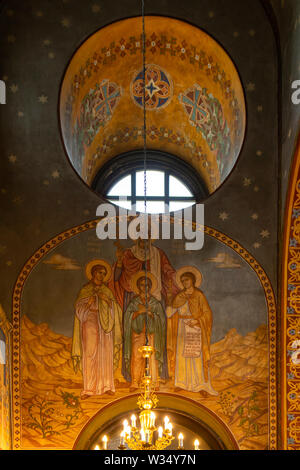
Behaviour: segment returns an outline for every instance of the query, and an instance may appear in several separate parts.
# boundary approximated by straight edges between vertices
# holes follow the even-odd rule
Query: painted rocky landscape
[[[24,315],[21,326],[22,354],[21,380],[22,384],[22,449],[42,448],[49,449],[53,448],[68,449],[72,448],[76,438],[85,424],[105,405],[115,399],[121,398],[129,394],[129,383],[118,384],[114,398],[106,394],[81,401],[80,396],[82,381],[80,371],[75,375],[70,354],[71,348],[71,338],[53,333],[45,323],[36,326]],[[234,329],[230,330],[223,339],[211,346],[211,376],[214,389],[218,392],[218,396],[204,398],[199,394],[183,391],[178,393],[199,402],[214,412],[229,426],[241,448],[247,450],[267,448],[268,422],[268,353],[267,330],[266,325],[262,325],[255,331],[242,336]],[[174,392],[171,381],[161,385],[161,392]]]

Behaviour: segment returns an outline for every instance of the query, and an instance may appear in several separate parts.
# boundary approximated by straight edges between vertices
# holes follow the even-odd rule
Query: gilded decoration
[[[285,449],[292,450],[300,450],[300,281],[299,270],[300,248],[300,148],[299,143],[294,158],[294,165],[291,174],[290,186],[286,209],[285,234],[285,238],[283,250],[283,283],[282,287],[283,291],[282,300],[282,330],[283,364],[282,372],[283,378],[282,407],[283,415],[282,430],[283,444]]]

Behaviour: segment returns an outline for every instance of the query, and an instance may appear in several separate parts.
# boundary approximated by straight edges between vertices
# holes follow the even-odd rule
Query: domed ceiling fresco
[[[245,129],[245,104],[243,91],[238,74],[232,61],[220,45],[203,31],[187,23],[170,18],[148,16],[145,22],[146,46],[145,56],[146,66],[145,78],[146,132],[147,148],[164,151],[179,157],[191,165],[205,184],[209,194],[213,193],[222,183],[235,165],[242,145]],[[75,170],[89,186],[102,166],[112,158],[122,153],[143,148],[143,61],[142,20],[140,16],[117,22],[103,28],[88,38],[75,53],[69,64],[62,84],[60,100],[60,114],[62,133],[68,156]]]

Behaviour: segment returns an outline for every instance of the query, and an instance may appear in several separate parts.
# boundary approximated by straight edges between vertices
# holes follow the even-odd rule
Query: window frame
[[[180,202],[189,201],[197,203],[203,201],[209,194],[207,188],[202,179],[197,173],[194,168],[178,157],[161,151],[147,149],[147,158],[146,162],[147,170],[161,171],[164,172],[165,193],[164,196],[147,196],[147,201],[162,201],[169,207],[169,202]],[[136,172],[144,170],[144,153],[142,149],[121,154],[115,157],[108,162],[99,170],[92,183],[92,189],[98,194],[107,200],[114,201],[118,201],[120,196],[108,196],[108,193],[118,181],[131,174],[131,197],[127,199],[130,200],[133,206],[138,201],[144,201],[144,196],[136,196],[136,180],[135,176]],[[179,180],[191,192],[192,196],[170,196],[169,191],[169,176],[173,176]]]

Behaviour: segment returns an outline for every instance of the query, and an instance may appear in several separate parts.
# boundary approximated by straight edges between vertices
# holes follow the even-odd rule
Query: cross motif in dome
[[[149,94],[150,98],[152,98],[152,97],[156,92],[160,90],[160,88],[156,86],[152,78],[145,87]]]

